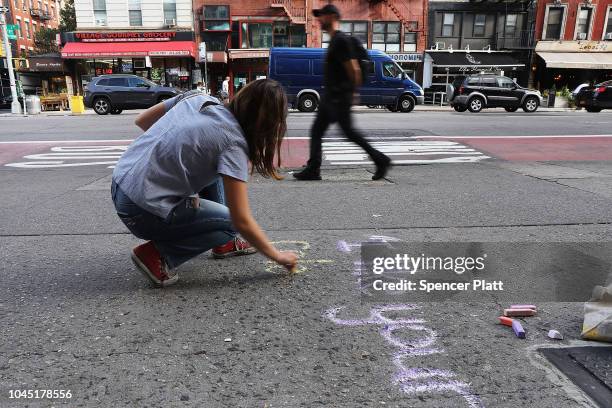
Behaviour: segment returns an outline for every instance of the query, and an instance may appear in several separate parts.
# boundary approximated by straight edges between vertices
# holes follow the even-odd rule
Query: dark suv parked
[[[588,112],[599,112],[603,109],[612,109],[612,80],[592,86],[582,88],[576,96],[577,106],[585,108]]]
[[[101,115],[112,114],[120,114],[122,110],[146,108],[153,106],[159,102],[179,94],[179,91],[173,88],[160,86],[144,78],[134,75],[118,75],[105,75],[93,78],[86,88],[84,98],[84,103],[86,107],[93,108],[95,112]]]
[[[471,112],[479,112],[485,108],[502,107],[509,112],[515,112],[520,106],[526,112],[530,113],[536,111],[538,107],[542,102],[542,98],[540,92],[522,87],[517,84],[510,78],[503,76],[482,74],[458,78],[447,88],[447,97],[454,109],[459,112],[463,112],[467,110]]]

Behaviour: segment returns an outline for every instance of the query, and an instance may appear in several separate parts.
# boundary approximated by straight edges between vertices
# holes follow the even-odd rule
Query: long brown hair
[[[274,156],[277,156],[277,167],[281,166],[280,150],[282,141],[287,129],[286,121],[287,117],[287,99],[282,87],[278,82],[268,79],[260,79],[250,83],[240,90],[229,103],[227,107],[233,114],[242,128],[249,147],[249,158],[252,163],[253,169],[265,177],[271,177],[277,180],[283,179],[278,174],[274,165]]]

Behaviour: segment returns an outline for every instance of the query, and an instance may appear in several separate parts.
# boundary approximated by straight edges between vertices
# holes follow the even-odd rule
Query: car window
[[[486,87],[497,87],[497,82],[495,77],[484,77],[482,78],[481,79],[481,86]]]
[[[479,85],[480,81],[480,78],[478,77],[473,77],[468,79],[467,84],[469,86],[475,86]]]
[[[124,87],[128,87],[127,78],[109,78],[108,81],[108,86]]]
[[[401,71],[394,62],[386,62],[384,63],[383,64],[383,74],[385,77],[398,78],[401,76]]]
[[[498,86],[502,88],[511,89],[515,87],[515,84],[513,80],[509,78],[505,77],[499,77],[497,78]]]
[[[100,86],[108,86],[108,84],[109,80],[105,78],[104,79],[100,79],[95,85]]]
[[[143,87],[150,86],[147,81],[146,81],[141,78],[129,78],[128,80],[130,88],[131,87]]]

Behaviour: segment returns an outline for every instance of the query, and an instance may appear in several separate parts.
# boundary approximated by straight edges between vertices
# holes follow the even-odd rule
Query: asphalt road
[[[365,301],[358,289],[359,243],[370,240],[493,242],[605,242],[612,238],[612,154],[606,158],[606,138],[576,139],[572,136],[610,134],[612,114],[561,113],[511,114],[490,111],[478,115],[436,112],[405,114],[359,112],[355,119],[368,135],[426,144],[430,142],[405,136],[465,136],[568,135],[573,149],[581,151],[581,160],[545,160],[556,149],[536,144],[541,161],[505,160],[496,157],[475,161],[395,166],[385,181],[372,182],[370,165],[325,165],[323,182],[270,181],[254,176],[249,192],[255,217],[279,247],[300,252],[300,273],[287,277],[258,255],[218,261],[203,255],[179,268],[180,281],[174,288],[152,289],[129,262],[129,250],[140,241],[129,235],[114,213],[109,193],[110,173],[109,164],[29,168],[0,166],[3,201],[0,207],[0,259],[3,282],[0,288],[0,406],[5,407],[184,407],[562,407],[593,406],[591,400],[542,358],[537,348],[586,344],[579,340],[583,303],[544,302],[534,297],[520,300],[539,304],[538,316],[522,320],[528,335],[523,341],[495,322],[505,304],[492,295],[462,303],[411,303],[409,296],[387,302],[387,308]],[[0,118],[0,163],[12,163],[32,154],[48,154],[51,144],[5,142],[130,139],[138,135],[129,115],[72,117]],[[10,389],[71,389],[71,400],[9,400]],[[312,115],[290,114],[290,137],[305,137]],[[522,139],[500,139],[502,153],[525,145]],[[566,339],[557,342],[545,336],[549,328],[561,331]],[[458,154],[472,155],[468,141]],[[596,160],[588,159],[595,150],[604,154]],[[50,160],[45,156],[26,160]]]

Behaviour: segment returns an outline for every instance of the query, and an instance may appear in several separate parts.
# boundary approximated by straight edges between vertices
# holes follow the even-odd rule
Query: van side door
[[[380,104],[377,102],[378,96],[378,84],[381,82],[377,80],[375,65],[375,61],[371,60],[366,64],[368,65],[367,80],[360,89],[360,104],[365,105],[375,105]]]

